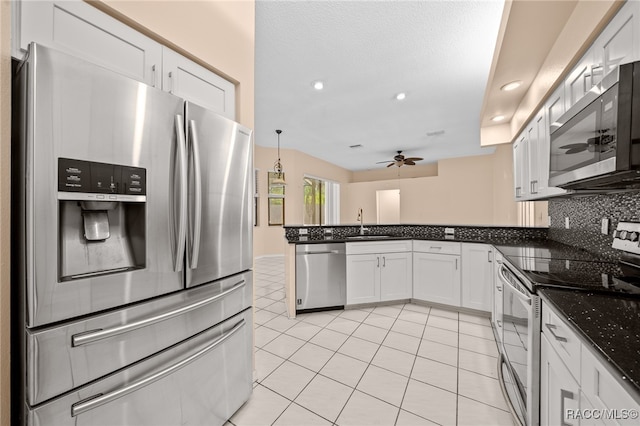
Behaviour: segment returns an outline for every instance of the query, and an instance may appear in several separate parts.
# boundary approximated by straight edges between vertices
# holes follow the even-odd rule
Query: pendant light
[[[278,129],[274,131],[277,133],[278,158],[274,165],[274,172],[277,174],[271,183],[274,185],[282,185],[282,186],[286,185],[284,178],[283,167],[281,163],[280,156],[280,135],[283,131]]]

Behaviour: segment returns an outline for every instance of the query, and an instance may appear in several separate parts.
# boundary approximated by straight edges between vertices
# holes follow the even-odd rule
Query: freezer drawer
[[[81,426],[118,425],[222,425],[250,396],[252,389],[252,313],[251,308],[184,342],[91,384],[28,411],[27,424],[35,426],[52,425],[60,426],[67,425]]]
[[[104,314],[42,330],[25,332],[27,351],[27,373],[26,394],[28,404],[34,406],[133,363],[193,336],[250,307],[252,303],[252,272],[248,271],[210,284]]]
[[[301,311],[313,309],[336,307],[343,307],[346,302],[346,256],[344,243],[334,243],[330,244],[313,244],[297,245],[296,250],[296,310]]]

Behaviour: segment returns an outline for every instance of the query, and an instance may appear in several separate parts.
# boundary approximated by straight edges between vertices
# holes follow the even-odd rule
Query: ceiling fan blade
[[[407,165],[415,165],[415,162],[410,160],[405,159],[404,164]]]
[[[586,145],[585,147],[579,147],[581,148],[576,147],[569,149],[564,153],[566,154],[574,154],[586,151],[587,149]]]
[[[392,163],[395,161],[389,160],[385,161],[381,161],[375,163],[377,164],[388,163]]]
[[[405,162],[408,161],[413,161],[411,162],[420,161],[424,159],[420,157],[419,157],[407,157],[409,158],[405,158]]]
[[[395,163],[396,162],[392,162],[385,167],[389,168],[387,167],[392,167]]]
[[[573,143],[575,144],[570,144],[559,147],[561,149],[571,149],[582,148],[586,148],[587,144],[585,143]]]

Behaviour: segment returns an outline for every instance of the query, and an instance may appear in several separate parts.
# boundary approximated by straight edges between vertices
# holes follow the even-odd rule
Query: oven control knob
[[[637,232],[631,232],[628,238],[630,241],[634,242],[638,241],[639,237],[639,233]]]
[[[627,239],[627,234],[629,233],[625,230],[622,230],[619,235],[619,238],[623,240]]]
[[[620,238],[621,234],[624,231],[618,230],[616,230],[614,234],[614,238]]]

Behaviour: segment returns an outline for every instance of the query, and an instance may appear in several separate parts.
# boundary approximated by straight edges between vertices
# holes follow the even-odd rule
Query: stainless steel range
[[[16,113],[15,128],[21,130],[16,142],[14,247],[16,274],[12,287],[18,295],[12,322],[14,371],[13,392],[20,424],[38,425],[167,424],[222,424],[247,400],[252,390],[252,260],[251,177],[253,172],[251,130],[172,95],[65,54],[33,44],[15,79]]]
[[[620,294],[640,296],[640,223],[620,222],[614,234],[613,247],[621,251],[620,260],[603,261],[601,256],[560,244],[542,244],[514,247],[498,247],[503,256],[497,257],[497,284],[500,288],[496,295],[502,298],[502,317],[494,320],[494,331],[499,334],[500,361],[498,369],[503,392],[517,421],[523,425],[535,425],[539,423],[539,410],[540,328],[553,325],[541,324],[540,300],[536,293],[539,288],[547,287],[571,289],[597,293]]]

